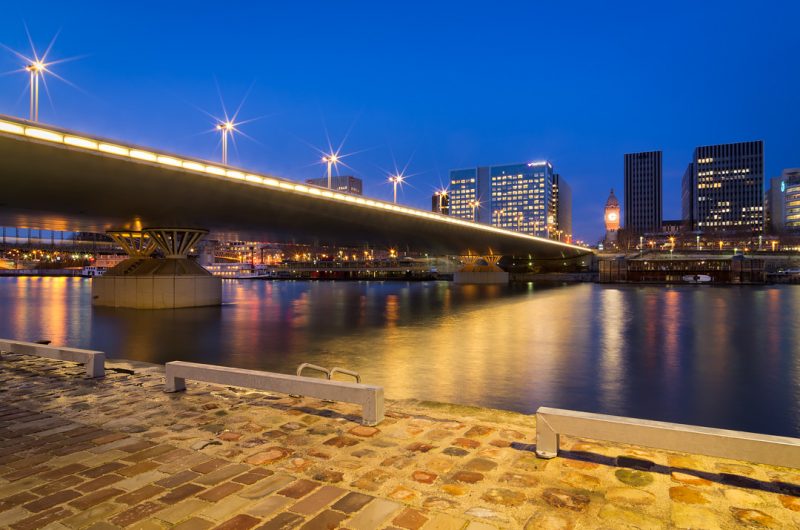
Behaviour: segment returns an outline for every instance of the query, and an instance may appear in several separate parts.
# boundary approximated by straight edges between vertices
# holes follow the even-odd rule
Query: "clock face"
[[[610,212],[609,214],[608,212],[607,219],[610,221],[616,221],[618,217],[616,212]]]

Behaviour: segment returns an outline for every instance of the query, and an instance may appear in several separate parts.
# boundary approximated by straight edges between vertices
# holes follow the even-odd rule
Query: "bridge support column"
[[[98,306],[143,309],[159,309],[209,306],[221,304],[221,279],[213,276],[196,262],[188,257],[194,246],[207,234],[207,230],[179,228],[150,228],[140,231],[109,231],[108,235],[125,250],[130,257],[110,269],[102,276],[92,278],[92,304]],[[163,258],[151,257],[156,248],[162,252]]]
[[[502,270],[497,264],[502,256],[489,255],[487,256],[476,256],[471,255],[463,257],[464,265],[454,273],[454,283],[459,284],[507,284],[509,281],[509,273]]]

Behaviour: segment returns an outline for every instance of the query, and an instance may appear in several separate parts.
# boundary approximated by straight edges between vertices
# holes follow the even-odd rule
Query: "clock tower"
[[[614,193],[613,189],[611,189],[610,194],[607,200],[605,207],[604,219],[606,232],[605,239],[608,242],[616,242],[617,238],[617,234],[620,227],[620,207],[619,202]]]

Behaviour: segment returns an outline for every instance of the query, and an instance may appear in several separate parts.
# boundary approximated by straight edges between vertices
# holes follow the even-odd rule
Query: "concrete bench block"
[[[367,425],[376,425],[384,419],[384,403],[383,388],[376,386],[267,372],[179,361],[175,361],[165,364],[166,373],[165,392],[176,392],[186,389],[185,379],[225,385],[290,394],[296,394],[334,401],[361,404],[363,423]]]
[[[558,455],[560,435],[635,445],[671,451],[675,451],[785,467],[800,468],[800,439],[697,426],[582,412],[544,407],[540,407],[536,414],[537,431],[536,452],[540,458],[552,458]]]
[[[57,347],[29,342],[0,339],[0,352],[4,351],[11,353],[30,355],[35,356],[70,362],[81,363],[85,365],[87,378],[97,378],[104,377],[105,373],[105,353],[98,351],[64,347]]]

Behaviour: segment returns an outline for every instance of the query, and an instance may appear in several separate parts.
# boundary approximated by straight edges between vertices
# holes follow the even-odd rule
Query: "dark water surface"
[[[360,371],[365,382],[383,385],[388,398],[419,398],[532,412],[541,405],[800,437],[800,286],[726,287],[693,286],[677,287],[574,285],[554,287],[532,286],[459,286],[448,283],[356,282],[226,281],[223,288],[226,305],[214,308],[150,311],[91,308],[89,279],[71,278],[0,278],[0,336],[25,340],[50,339],[52,343],[105,350],[109,356],[156,362],[187,360],[292,373],[302,361]]]

